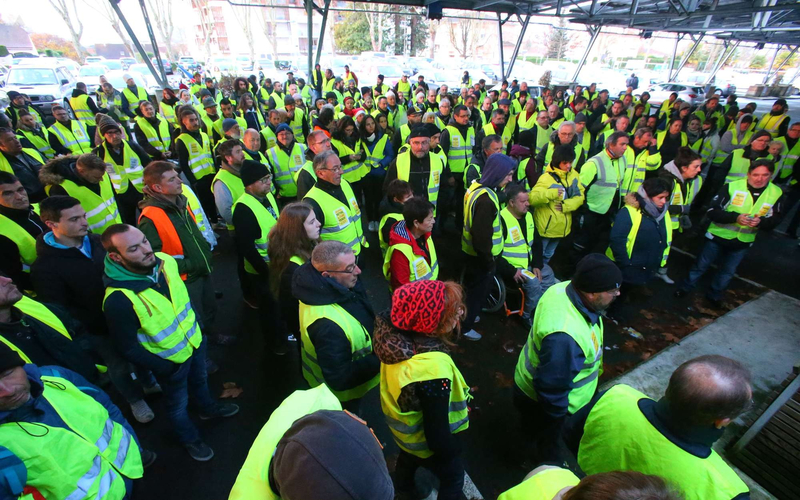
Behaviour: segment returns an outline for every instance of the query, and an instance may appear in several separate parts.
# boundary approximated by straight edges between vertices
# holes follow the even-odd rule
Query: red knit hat
[[[392,298],[391,321],[394,326],[402,330],[411,331],[426,335],[432,334],[438,326],[444,312],[445,304],[445,284],[440,281],[421,280],[406,284],[396,290]]]

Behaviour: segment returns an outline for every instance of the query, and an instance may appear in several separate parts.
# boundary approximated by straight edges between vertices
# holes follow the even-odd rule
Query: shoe
[[[218,370],[219,372],[219,367],[212,359],[208,358],[207,357],[205,361],[206,367],[207,375],[215,374]]]
[[[659,272],[655,275],[667,284],[671,285],[675,284],[675,281],[670,278],[669,277],[665,272],[663,273]]]
[[[161,387],[157,382],[156,384],[150,387],[143,387],[143,391],[145,395],[146,396],[161,393],[163,392]]]
[[[135,420],[140,423],[148,423],[154,419],[154,414],[152,410],[147,403],[143,399],[138,401],[130,404]]]
[[[226,418],[235,415],[239,412],[239,406],[235,404],[231,403],[221,403],[216,405],[215,409],[209,414],[200,414],[199,417],[202,420],[207,420],[217,418]]]
[[[245,297],[242,298],[244,299],[242,299],[246,305],[252,309],[257,310],[259,309],[258,303],[254,301]]]
[[[297,338],[292,334],[289,334],[287,337],[287,341],[292,342],[297,342]]]
[[[214,456],[214,452],[207,444],[202,441],[197,441],[197,442],[189,444],[184,445],[187,451],[193,459],[197,461],[204,462],[211,460]]]
[[[142,464],[145,469],[154,463],[157,457],[156,453],[146,449],[140,449]]]
[[[474,323],[476,324],[480,323],[481,318],[480,317],[479,315],[475,317]]]
[[[466,332],[462,335],[469,340],[473,341],[477,341],[481,339],[482,335],[473,329],[472,329],[467,332]]]
[[[216,345],[224,346],[232,344],[237,340],[237,336],[218,334],[211,336],[209,340]]]

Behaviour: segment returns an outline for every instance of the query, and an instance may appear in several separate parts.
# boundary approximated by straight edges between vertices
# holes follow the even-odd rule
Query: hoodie
[[[667,245],[667,225],[671,220],[665,216],[666,205],[657,221],[645,208],[646,201],[637,193],[629,193],[625,198],[625,204],[641,211],[642,219],[635,238],[632,254],[628,256],[626,247],[627,239],[632,227],[632,221],[628,210],[620,210],[617,214],[611,231],[609,247],[613,253],[615,263],[622,270],[624,282],[639,285],[646,284],[654,275],[659,268]]]
[[[732,153],[736,149],[744,148],[747,144],[742,139],[749,131],[745,131],[744,133],[740,132],[740,126],[744,118],[747,117],[753,118],[753,115],[745,113],[737,119],[735,129],[737,132],[737,139],[739,144],[735,145],[732,143],[734,130],[727,130],[721,137],[719,145],[719,149],[728,154]]]
[[[76,172],[75,167],[78,155],[70,155],[63,157],[55,158],[44,165],[40,170],[39,177],[43,185],[50,186],[48,196],[68,195],[67,191],[61,186],[64,180],[69,180],[82,187],[89,189],[99,196],[100,194],[100,185],[87,182],[82,179]]]
[[[585,203],[585,188],[580,181],[577,169],[573,168],[568,172],[548,166],[540,177],[529,195],[530,202],[533,213],[536,231],[539,236],[549,238],[564,238],[571,232],[572,213]],[[554,208],[557,202],[561,202],[561,211]],[[564,189],[560,195],[559,188]]]
[[[181,366],[152,354],[143,347],[137,338],[140,322],[133,308],[131,301],[120,291],[113,291],[104,301],[104,312],[109,332],[120,354],[132,363],[152,371],[157,377],[171,375]],[[104,260],[104,283],[107,288],[118,288],[127,289],[137,294],[149,288],[163,295],[169,299],[170,295],[167,282],[161,269],[163,262],[157,256],[155,266],[150,274],[144,275],[131,272],[106,256]]]
[[[475,203],[473,211],[471,231],[473,247],[476,251],[478,260],[484,271],[490,271],[494,265],[494,258],[491,252],[494,221],[499,218],[498,209],[488,195],[480,195]],[[516,168],[516,162],[505,154],[498,153],[488,157],[479,182],[482,186],[498,191],[502,191],[497,188],[507,175]],[[500,197],[498,192],[498,202]]]
[[[448,379],[434,379],[410,384],[403,387],[397,402],[402,412],[420,412],[426,440],[430,449],[438,459],[443,460],[460,455],[462,447],[458,436],[450,432],[449,419],[449,401],[452,382]],[[396,364],[411,359],[415,354],[431,352],[442,352],[449,354],[447,346],[439,338],[423,336],[413,332],[400,330],[392,325],[389,312],[385,311],[376,318],[373,345],[374,352],[383,364]]]
[[[419,238],[415,239],[406,226],[405,220],[400,220],[390,229],[388,242],[389,246],[400,244],[405,244],[410,246],[413,254],[424,257],[430,267],[432,265],[430,251],[428,246],[431,233],[426,233]],[[410,282],[410,272],[409,261],[402,252],[394,251],[390,261],[390,288],[394,290],[405,284]]]
[[[30,399],[20,407],[11,411],[0,412],[0,424],[19,422],[27,422],[33,424],[40,424],[71,431],[69,425],[63,421],[57,411],[43,395],[45,388],[41,376],[51,376],[60,377],[72,383],[83,393],[107,410],[110,419],[123,426],[139,445],[138,437],[119,409],[104,391],[89,382],[79,374],[59,366],[37,366],[33,364],[27,364],[23,367],[30,385]],[[18,498],[22,492],[22,487],[27,482],[27,471],[21,460],[4,447],[0,446],[0,453],[4,458],[0,466],[0,473],[6,480],[0,482],[0,498]],[[132,479],[123,478],[128,492],[124,498],[129,499],[132,493]],[[63,390],[56,384],[48,384],[47,391]]]
[[[682,195],[682,200],[686,200],[687,194],[687,183],[680,172],[679,168],[675,165],[674,161],[671,161],[658,171],[658,177],[662,178],[670,182],[670,186],[678,186]],[[691,205],[674,205],[670,204],[668,210],[671,215],[688,215]]]
[[[353,362],[351,345],[344,332],[336,323],[326,318],[321,318],[307,327],[307,334],[315,349],[318,362],[326,384],[333,390],[344,391],[358,386],[378,375],[381,363],[373,353]],[[374,328],[374,313],[362,281],[358,280],[353,289],[347,289],[331,278],[325,277],[308,262],[294,272],[292,287],[292,294],[301,302],[311,306],[337,304],[362,324],[368,335]]]

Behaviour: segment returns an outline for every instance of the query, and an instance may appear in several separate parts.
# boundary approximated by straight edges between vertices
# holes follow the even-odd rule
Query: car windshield
[[[79,73],[79,76],[99,76],[105,74],[105,67],[101,66],[93,66],[89,67],[82,67]]]
[[[21,68],[17,67],[12,69],[6,81],[6,85],[56,85],[59,83],[53,69],[43,68]]]
[[[150,73],[149,68],[145,65],[141,66],[133,66],[129,67],[129,71],[131,71],[142,74],[143,75],[150,75]]]
[[[110,69],[115,70],[119,70],[123,69],[122,65],[119,61],[111,60],[107,60],[103,63]]]
[[[386,77],[399,77],[403,74],[399,67],[393,66],[378,66],[377,68],[379,73],[384,75]]]

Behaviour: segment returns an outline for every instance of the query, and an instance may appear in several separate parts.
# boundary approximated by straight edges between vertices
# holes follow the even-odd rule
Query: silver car
[[[63,66],[36,66],[31,64],[14,66],[10,69],[6,78],[4,90],[7,92],[13,90],[28,95],[34,107],[44,116],[52,114],[51,107],[56,104],[63,105],[69,109],[68,100],[77,81],[73,75]]]
[[[689,103],[693,106],[698,105],[703,103],[705,99],[704,87],[678,83],[659,83],[651,87],[648,91],[651,96],[649,102],[653,106],[660,106],[664,101],[668,100],[670,95],[675,91],[681,100]]]

